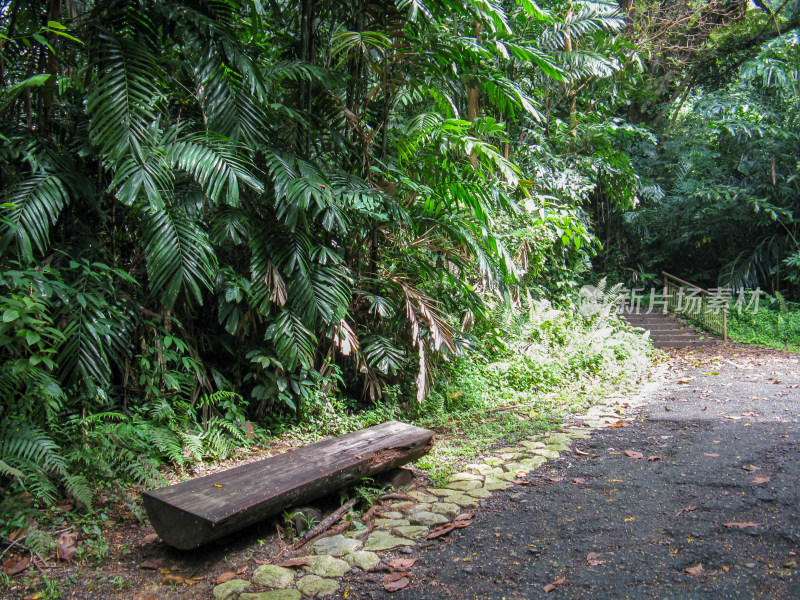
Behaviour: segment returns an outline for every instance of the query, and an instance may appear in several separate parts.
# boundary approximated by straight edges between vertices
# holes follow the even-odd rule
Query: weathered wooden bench
[[[225,471],[142,493],[144,506],[157,533],[164,542],[179,549],[192,549],[274,515],[287,508],[316,499],[360,480],[415,460],[428,452],[433,445],[433,431],[391,421]]]

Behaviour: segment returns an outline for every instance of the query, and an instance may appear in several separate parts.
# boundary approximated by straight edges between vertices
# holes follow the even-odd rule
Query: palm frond
[[[3,204],[7,204],[0,213],[0,254],[12,241],[16,241],[18,253],[27,261],[33,260],[34,249],[43,254],[49,247],[50,233],[62,211],[69,201],[69,196],[61,180],[57,176],[49,174],[38,174],[12,187],[2,197]]]
[[[90,135],[92,141],[103,155],[114,162],[132,155],[142,164],[146,161],[145,147],[151,124],[156,121],[156,106],[161,96],[159,84],[160,70],[151,52],[144,46],[136,41],[101,31],[96,36],[99,45],[98,54],[99,80],[92,87],[86,103],[86,110],[90,120]]]
[[[196,219],[191,216],[184,207],[167,205],[161,211],[148,207],[137,207],[136,212],[139,218],[146,255],[148,277],[151,293],[160,295],[161,303],[169,309],[174,305],[179,295],[183,290],[192,299],[198,303],[202,303],[203,289],[212,289],[214,273],[217,267],[217,259],[209,240],[207,233]]]

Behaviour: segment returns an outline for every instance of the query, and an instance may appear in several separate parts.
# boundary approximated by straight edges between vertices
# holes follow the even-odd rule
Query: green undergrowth
[[[758,311],[744,311],[730,310],[728,314],[728,334],[731,340],[743,343],[762,345],[778,349],[800,352],[800,304],[791,302],[785,302],[782,297],[777,296],[759,304]]]
[[[527,436],[559,428],[568,417],[612,396],[633,389],[648,371],[652,347],[649,341],[613,314],[611,299],[588,306],[569,305],[555,309],[549,302],[527,299],[520,308],[497,307],[484,329],[474,332],[474,346],[469,354],[452,360],[437,371],[432,388],[421,405],[414,402],[412,390],[389,388],[383,402],[363,411],[350,411],[345,401],[330,399],[303,424],[286,433],[296,443],[308,443],[326,435],[335,435],[394,419],[410,422],[437,431],[436,444],[431,452],[417,461],[417,466],[428,472],[438,484],[460,466],[474,460],[499,443],[510,443]]]
[[[136,490],[167,483],[165,473],[183,480],[197,475],[197,466],[264,450],[276,442],[303,445],[391,420],[401,420],[437,431],[435,449],[416,463],[438,483],[465,463],[474,461],[496,444],[559,428],[568,416],[633,386],[648,370],[651,346],[648,341],[612,313],[613,299],[590,305],[553,307],[549,302],[527,299],[519,306],[498,305],[471,334],[467,351],[431,368],[429,379],[432,384],[422,403],[417,403],[412,372],[405,377],[406,385],[385,386],[382,399],[367,406],[336,389],[343,382],[337,374],[314,383],[314,401],[306,404],[292,422],[280,422],[270,429],[247,420],[245,400],[229,391],[165,401],[155,396],[144,406],[123,411],[99,412],[83,418],[79,413],[64,421],[61,446],[21,419],[4,419],[2,455],[15,458],[14,464],[0,462],[0,469],[11,475],[4,499],[0,503],[0,536],[23,532],[21,542],[44,556],[55,547],[54,531],[77,526],[82,530],[82,559],[101,562],[108,553],[98,524],[108,520],[108,511],[144,519]],[[32,382],[44,391],[40,422],[61,420],[71,405],[63,394],[46,395],[48,381]],[[15,482],[16,467],[27,487]],[[177,366],[164,373],[180,376]],[[161,353],[169,357],[165,343]]]

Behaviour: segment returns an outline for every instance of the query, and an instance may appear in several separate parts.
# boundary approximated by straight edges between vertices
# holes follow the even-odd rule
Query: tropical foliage
[[[514,352],[532,349],[514,375],[486,366],[492,377],[512,377],[520,401],[548,377],[567,377],[575,369],[609,374],[635,343],[613,326],[582,337],[562,335],[571,322],[544,309],[547,300],[569,313],[568,298],[590,266],[620,270],[644,260],[643,270],[698,261],[701,274],[727,262],[732,282],[770,275],[777,286],[800,281],[793,213],[797,195],[797,9],[716,5],[709,14],[691,4],[618,4],[604,0],[471,0],[467,2],[407,0],[292,3],[226,0],[12,0],[0,5],[0,484],[10,502],[51,503],[64,493],[87,505],[95,481],[149,482],[164,462],[185,470],[195,461],[223,457],[287,424],[331,414],[330,406],[380,408],[400,394],[407,413],[442,396],[436,380],[454,382],[453,366],[479,354],[500,364],[498,331],[516,331]],[[546,370],[539,362],[562,343],[569,361]],[[514,328],[497,327],[500,314],[514,314]],[[712,81],[710,65],[724,67],[725,76]],[[609,343],[621,349],[612,361]]]

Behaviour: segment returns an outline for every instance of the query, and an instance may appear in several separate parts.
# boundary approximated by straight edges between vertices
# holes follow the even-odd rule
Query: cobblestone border
[[[380,563],[382,553],[412,548],[425,539],[432,529],[451,521],[464,512],[477,509],[495,493],[513,487],[515,482],[569,450],[572,440],[588,438],[592,428],[608,426],[620,421],[619,409],[605,405],[592,408],[580,419],[586,426],[571,426],[559,431],[529,437],[513,445],[494,450],[494,455],[486,457],[481,462],[466,465],[463,470],[450,476],[447,484],[442,487],[421,486],[408,492],[409,501],[393,501],[387,504],[374,520],[375,529],[349,532],[319,538],[307,546],[308,555],[296,557],[297,566],[289,568],[271,564],[258,566],[249,580],[236,579],[217,585],[213,590],[214,600],[300,600],[305,597],[320,598],[338,593],[342,587],[340,579],[349,573],[373,570]]]

